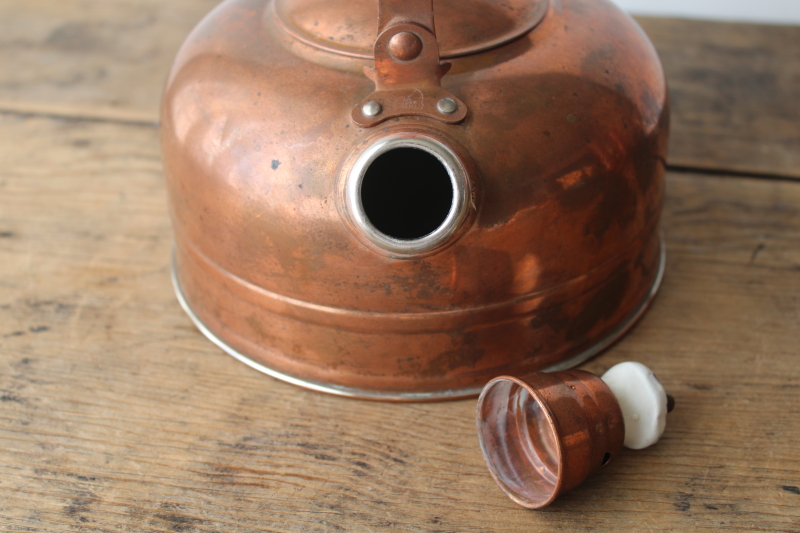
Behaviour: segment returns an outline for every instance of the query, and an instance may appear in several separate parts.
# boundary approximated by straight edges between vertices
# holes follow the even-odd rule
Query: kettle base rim
[[[171,262],[171,277],[173,288],[180,306],[203,335],[229,355],[252,368],[279,380],[310,390],[356,399],[393,402],[427,402],[477,398],[484,385],[460,389],[450,389],[422,392],[408,392],[365,390],[299,378],[273,369],[251,358],[232,347],[216,335],[193,311],[184,294],[178,278],[175,247],[173,246]],[[585,350],[567,359],[538,371],[553,372],[572,368],[597,355],[618,341],[639,321],[654,299],[663,280],[666,260],[666,251],[664,235],[660,232],[658,236],[659,247],[657,272],[649,289],[642,299],[619,325],[606,336]]]

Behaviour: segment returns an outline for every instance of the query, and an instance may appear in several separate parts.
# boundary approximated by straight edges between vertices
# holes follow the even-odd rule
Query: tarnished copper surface
[[[491,474],[504,492],[516,503],[532,509],[548,506],[560,494],[574,488],[616,456],[622,449],[625,433],[622,411],[612,392],[600,378],[588,372],[575,370],[553,373],[536,373],[520,378],[505,376],[494,379],[487,384],[478,400],[477,413],[477,426],[480,445]]]
[[[179,53],[168,81],[162,108],[162,133],[165,173],[176,236],[176,281],[187,306],[207,333],[228,351],[282,378],[337,393],[385,399],[436,399],[476,394],[489,379],[500,374],[518,375],[577,362],[620,336],[650,300],[658,277],[661,254],[658,229],[662,201],[668,115],[665,82],[655,51],[635,23],[606,0],[551,0],[546,16],[531,31],[502,46],[451,59],[452,69],[440,82],[470,109],[464,121],[455,125],[422,116],[401,116],[364,129],[353,122],[351,111],[376,89],[363,72],[373,61],[328,50],[279,28],[270,0],[226,0],[197,27]],[[354,220],[345,189],[360,154],[384,136],[404,134],[431,138],[449,150],[464,169],[469,197],[446,241],[407,255],[379,247]],[[491,11],[505,4],[485,1],[480,9]],[[376,18],[364,32],[376,31]]]

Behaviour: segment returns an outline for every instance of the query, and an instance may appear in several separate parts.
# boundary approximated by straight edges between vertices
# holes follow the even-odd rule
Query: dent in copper
[[[491,474],[500,487],[513,501],[527,508],[536,509],[549,505],[562,493],[574,488],[615,457],[622,448],[624,439],[624,421],[618,402],[609,388],[600,378],[588,372],[574,370],[554,373],[535,373],[522,378],[498,377],[487,384],[477,402],[477,426],[480,445]]]
[[[363,395],[413,399],[474,395],[490,378],[503,374],[521,375],[562,364],[609,342],[648,303],[658,276],[661,253],[658,230],[662,201],[668,118],[665,81],[656,53],[636,24],[609,3],[592,0],[553,0],[533,29],[500,46],[449,59],[453,66],[440,84],[469,107],[469,114],[457,126],[422,116],[402,116],[365,129],[352,122],[351,111],[376,88],[362,71],[374,61],[330,50],[283,30],[271,0],[226,0],[193,31],[176,58],[163,99],[161,127],[165,173],[176,240],[175,265],[177,282],[189,309],[222,346],[291,379]],[[343,189],[354,161],[365,147],[381,136],[405,133],[435,137],[463,160],[471,192],[469,217],[436,252],[400,258],[371,246],[348,221]],[[357,25],[324,38],[375,33],[378,1],[353,1],[353,17],[371,10],[370,30]],[[310,26],[329,3],[282,0],[278,6],[300,6]],[[499,3],[475,1],[484,12],[496,9]]]

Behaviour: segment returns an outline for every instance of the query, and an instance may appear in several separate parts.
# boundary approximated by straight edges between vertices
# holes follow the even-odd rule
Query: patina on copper
[[[597,353],[624,333],[650,303],[664,269],[659,234],[668,120],[666,85],[656,53],[636,24],[606,0],[439,0],[429,1],[325,0],[225,0],[193,31],[176,58],[164,95],[161,126],[165,173],[176,240],[173,277],[181,303],[203,332],[232,355],[272,375],[303,386],[344,395],[387,400],[431,400],[477,395],[486,381],[500,374],[524,375],[536,370],[567,368]],[[407,36],[394,49],[391,39],[405,31],[422,43],[418,56]],[[439,89],[452,96],[456,110],[439,96]],[[372,97],[382,99],[365,108],[375,117],[359,116]]]
[[[622,411],[613,393],[602,379],[589,372],[575,370],[550,373],[536,373],[520,378],[505,376],[494,379],[487,384],[478,401],[477,420],[479,442],[490,472],[500,487],[513,501],[527,508],[536,509],[549,505],[562,493],[574,488],[614,458],[622,450],[625,434]]]

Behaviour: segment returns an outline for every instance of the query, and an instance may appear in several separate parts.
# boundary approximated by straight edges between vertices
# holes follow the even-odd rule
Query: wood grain
[[[629,358],[651,365],[678,402],[663,440],[651,449],[626,453],[581,487],[539,513],[516,508],[493,483],[482,461],[474,431],[474,401],[421,405],[391,405],[347,400],[304,391],[263,376],[223,354],[195,330],[175,301],[169,281],[170,226],[166,206],[155,123],[162,83],[179,43],[216,0],[10,0],[0,5],[0,112],[0,183],[0,531],[225,531],[419,531],[442,532],[525,531],[800,531],[800,374],[797,370],[800,320],[800,182],[691,174],[687,169],[800,178],[800,29],[639,18],[661,55],[670,82],[673,106],[671,165],[684,171],[669,175],[664,225],[669,257],[664,285],[651,310],[628,337],[584,367],[596,373]]]
[[[669,265],[663,287],[650,312],[627,338],[583,367],[598,373],[622,360],[635,359],[651,366],[678,401],[663,440],[649,450],[627,452],[588,482],[541,512],[518,509],[494,484],[483,463],[474,431],[474,400],[436,404],[394,405],[348,400],[302,390],[266,377],[225,355],[197,332],[176,303],[169,281],[168,265],[172,238],[161,177],[157,131],[151,126],[4,114],[0,118],[0,531],[174,531],[178,532],[327,531],[533,532],[558,531],[800,531],[800,376],[796,370],[800,330],[800,182],[670,174],[664,223]]]
[[[217,4],[218,0],[59,0],[6,0],[0,6],[0,109],[34,113],[151,122],[157,121],[160,96],[171,63],[180,45],[197,22]]]
[[[800,26],[773,26],[641,17],[637,19],[658,50],[667,76],[672,112],[669,163],[673,166],[800,178]]]
[[[169,67],[182,40],[218,0],[8,0],[0,4],[0,110],[56,116],[83,117],[142,123],[157,122],[160,96]],[[788,27],[722,23],[641,17],[637,19],[653,41],[661,57],[670,86],[673,115],[669,163],[675,167],[800,177],[800,27]]]

